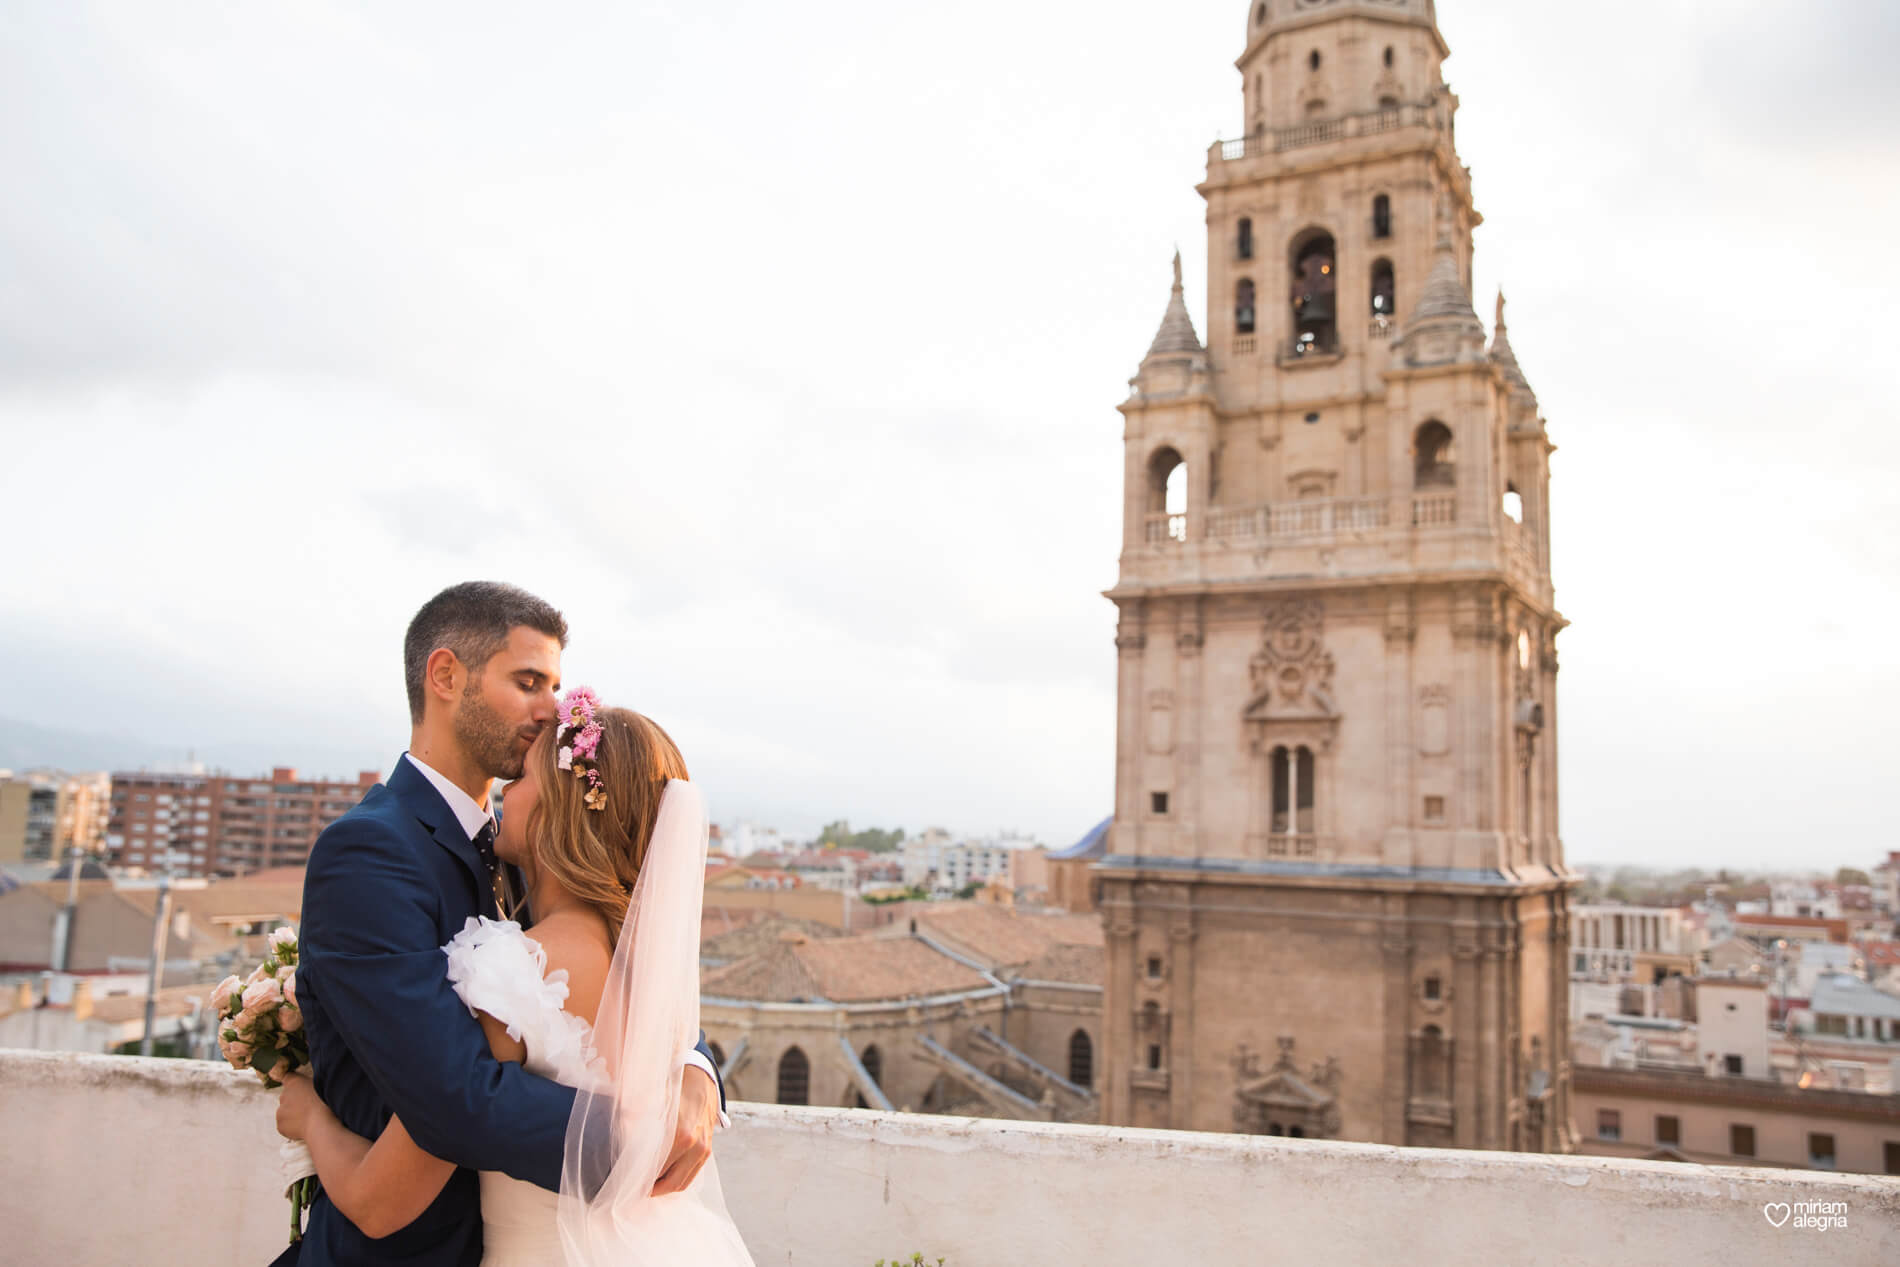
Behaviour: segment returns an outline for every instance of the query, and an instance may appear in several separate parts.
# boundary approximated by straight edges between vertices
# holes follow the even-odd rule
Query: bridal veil
[[[708,834],[703,800],[692,782],[671,779],[666,787],[623,930],[614,953],[595,1026],[595,1043],[611,1081],[579,1091],[570,1120],[557,1219],[567,1267],[751,1267],[752,1261],[725,1207],[714,1160],[709,1160],[686,1191],[657,1197],[650,1192],[670,1153],[679,1112],[679,1086],[684,1059],[699,1035],[699,942]]]

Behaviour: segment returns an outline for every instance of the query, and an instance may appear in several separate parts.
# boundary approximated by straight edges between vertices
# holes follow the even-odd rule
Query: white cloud
[[[0,44],[0,163],[18,196],[0,200],[1,523],[12,545],[0,642],[20,672],[0,714],[198,745],[252,743],[260,761],[351,751],[384,765],[404,734],[396,649],[409,612],[440,584],[482,574],[524,582],[565,607],[576,629],[568,673],[647,708],[679,735],[721,810],[806,828],[825,820],[1025,828],[1064,843],[1100,819],[1113,791],[1113,579],[1118,534],[1120,394],[1162,311],[1171,247],[1183,246],[1191,298],[1205,275],[1200,179],[1207,142],[1234,131],[1243,4],[911,7],[837,0],[822,6],[606,6],[552,14],[463,5],[183,12],[29,3]],[[1884,239],[1900,208],[1893,84],[1877,61],[1891,9],[1861,0],[1822,25],[1786,4],[1644,6],[1640,18],[1491,0],[1445,0],[1461,146],[1480,200],[1479,309],[1501,279],[1511,296],[1512,337],[1557,439],[1554,550],[1563,606],[1564,819],[1574,858],[1864,862],[1895,835],[1882,782],[1900,520],[1883,314],[1900,274]]]

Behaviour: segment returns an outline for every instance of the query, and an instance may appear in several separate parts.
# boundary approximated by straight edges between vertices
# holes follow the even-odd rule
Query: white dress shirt
[[[443,797],[471,843],[485,826],[495,821],[487,805],[477,803],[464,789],[407,751],[403,758],[414,766]],[[688,1065],[700,1068],[718,1085],[718,1076],[707,1056],[696,1048],[688,1052],[685,1059]],[[730,1126],[729,1118],[722,1107],[719,1114],[720,1127]]]

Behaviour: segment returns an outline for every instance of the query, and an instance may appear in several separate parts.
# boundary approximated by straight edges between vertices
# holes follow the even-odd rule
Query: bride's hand
[[[711,1156],[711,1140],[719,1115],[719,1094],[717,1084],[704,1070],[695,1065],[683,1069],[681,1078],[679,1115],[672,1150],[651,1191],[655,1197],[681,1191],[688,1187]]]
[[[308,1073],[299,1071],[288,1076],[281,1090],[276,1110],[276,1129],[281,1135],[294,1140],[306,1140],[309,1119],[313,1113],[326,1110],[314,1089],[314,1083]]]

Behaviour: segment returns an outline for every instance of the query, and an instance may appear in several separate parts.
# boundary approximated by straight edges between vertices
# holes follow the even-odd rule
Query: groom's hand
[[[681,1072],[680,1109],[672,1150],[651,1192],[656,1196],[682,1191],[688,1187],[711,1156],[711,1142],[719,1111],[718,1087],[713,1078],[697,1065],[689,1065]]]

